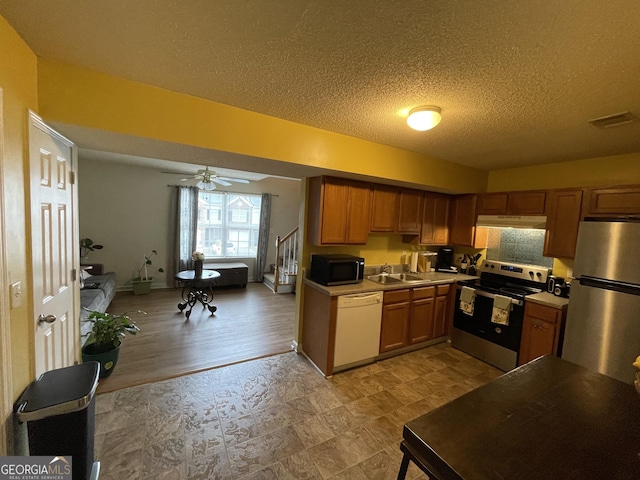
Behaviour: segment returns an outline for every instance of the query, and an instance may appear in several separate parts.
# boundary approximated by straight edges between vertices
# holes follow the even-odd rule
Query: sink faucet
[[[381,273],[390,273],[390,271],[391,267],[386,263],[381,267]]]

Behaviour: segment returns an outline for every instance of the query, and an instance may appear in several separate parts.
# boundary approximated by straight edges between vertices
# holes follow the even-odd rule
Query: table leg
[[[409,464],[410,459],[408,455],[405,453],[402,460],[400,468],[398,473],[397,480],[405,480]]]

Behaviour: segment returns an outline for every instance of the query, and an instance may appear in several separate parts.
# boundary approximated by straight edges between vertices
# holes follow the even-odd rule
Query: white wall
[[[159,254],[152,258],[154,266],[162,266],[165,270],[174,262],[171,258],[173,241],[171,224],[172,190],[168,185],[176,183],[176,177],[152,169],[111,162],[84,159],[80,157],[78,163],[78,182],[80,238],[90,237],[95,243],[104,244],[104,249],[90,253],[88,261],[92,263],[103,263],[106,270],[116,272],[118,289],[130,289],[130,281],[136,274],[136,270],[142,265],[143,255],[155,249]],[[275,236],[284,235],[297,226],[301,200],[301,181],[269,178],[246,185],[239,184],[218,189],[224,191],[259,194],[264,193],[273,194],[270,235],[269,241],[268,264],[275,262]],[[163,273],[154,272],[154,287],[164,287],[174,283]],[[237,259],[229,261],[241,261],[249,265],[249,279],[255,278],[255,259]]]

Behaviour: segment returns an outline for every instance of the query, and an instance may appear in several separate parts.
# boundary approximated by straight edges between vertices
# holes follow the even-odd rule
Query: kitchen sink
[[[367,277],[367,279],[381,284],[392,284],[405,283],[400,279],[396,277],[389,274],[380,274],[376,275],[371,275]]]
[[[413,275],[404,273],[391,274],[385,273],[369,276],[366,278],[377,283],[384,284],[412,283],[415,282],[426,282],[428,281],[418,276]]]
[[[404,282],[410,283],[411,282],[423,282],[428,281],[418,276],[405,273],[400,273],[396,274],[390,274],[389,276],[393,278],[396,278]]]

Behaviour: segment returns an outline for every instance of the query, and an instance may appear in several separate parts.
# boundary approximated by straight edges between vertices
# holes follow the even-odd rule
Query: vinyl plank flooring
[[[141,331],[135,336],[128,335],[123,341],[119,359],[113,375],[99,381],[98,394],[157,381],[235,363],[290,351],[293,338],[295,315],[295,294],[275,294],[261,283],[249,283],[246,289],[236,288],[215,290],[214,303],[218,308],[214,315],[199,306],[195,306],[189,319],[177,309],[177,305],[181,300],[181,289],[154,290],[148,295],[136,296],[131,292],[118,292],[108,310],[112,313],[128,313],[134,318]],[[146,315],[135,313],[139,310],[145,311]]]

